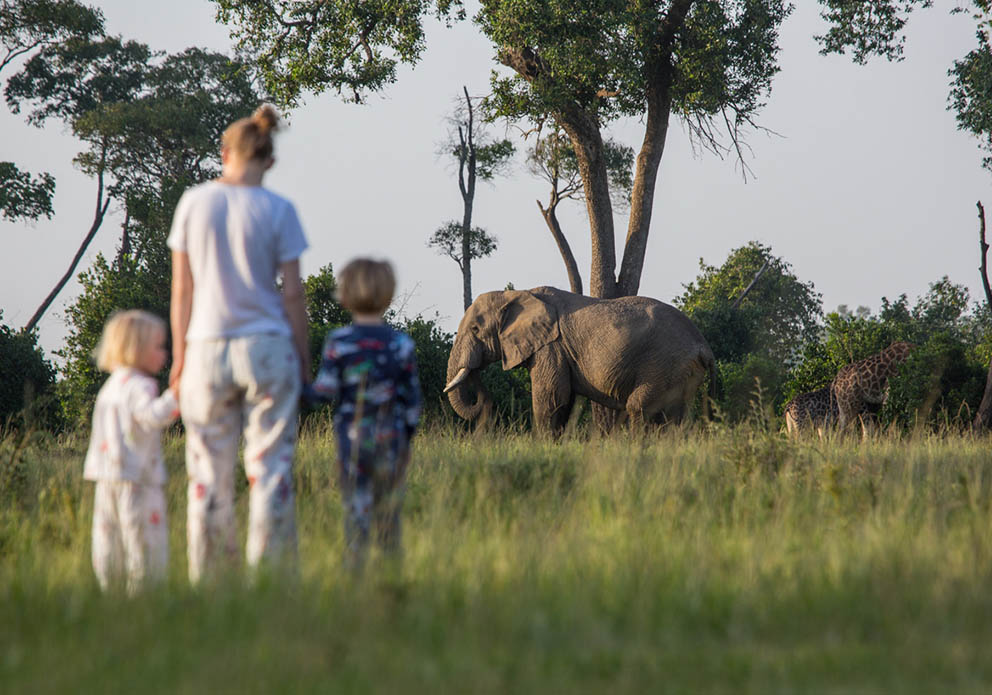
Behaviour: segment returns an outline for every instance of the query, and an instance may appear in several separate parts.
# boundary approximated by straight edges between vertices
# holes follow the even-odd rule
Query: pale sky
[[[847,57],[819,57],[812,36],[823,31],[816,3],[805,0],[782,28],[781,72],[758,122],[784,136],[752,135],[754,179],[745,184],[736,165],[709,154],[695,155],[680,124],[673,123],[661,169],[640,293],[670,302],[697,275],[699,257],[718,266],[732,249],[757,239],[791,263],[800,279],[814,283],[829,311],[841,304],[878,308],[880,297],[907,293],[912,300],[943,274],[969,287],[974,300],[982,297],[978,266],[976,200],[992,203],[990,175],[981,169],[977,140],[957,130],[953,114],[946,111],[949,67],[975,45],[973,23],[940,7],[913,16],[904,62],[855,65]],[[399,81],[363,106],[342,103],[333,93],[310,98],[290,115],[291,125],[277,142],[277,162],[265,184],[295,201],[311,245],[301,260],[305,273],[364,254],[389,257],[396,267],[407,314],[440,315],[442,326],[453,332],[462,313],[460,272],[454,262],[426,247],[426,239],[444,220],[461,218],[461,202],[453,169],[435,155],[454,98],[465,84],[474,96],[487,92],[493,50],[475,26],[466,21],[448,30],[431,23],[427,50],[416,68],[401,68]],[[79,144],[54,121],[40,131],[0,106],[0,157],[32,172],[49,171],[57,177],[54,219],[29,225],[0,223],[6,246],[0,261],[0,305],[5,323],[21,328],[65,270],[92,219],[96,183],[71,167]],[[534,202],[548,193],[528,172],[520,154],[511,175],[477,190],[474,222],[500,239],[496,254],[474,264],[473,290],[476,294],[512,283],[518,290],[545,284],[568,288],[564,266]],[[94,3],[104,11],[107,30],[173,53],[193,45],[228,52],[231,45],[226,28],[213,22],[213,5],[205,0],[144,1],[110,0]],[[559,213],[588,287],[589,235],[583,206],[565,203]],[[65,336],[64,309],[80,289],[75,281],[66,287],[40,325],[41,345],[48,351],[59,348]],[[119,210],[103,226],[79,268],[88,268],[99,251],[112,256],[120,239]],[[632,120],[613,127],[610,134],[637,149],[643,134],[639,122]],[[618,263],[626,227],[626,214],[617,215]]]

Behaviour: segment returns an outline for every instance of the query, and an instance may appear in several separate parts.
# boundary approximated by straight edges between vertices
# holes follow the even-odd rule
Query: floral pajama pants
[[[164,492],[160,485],[148,485],[127,481],[99,480],[95,486],[93,521],[92,560],[96,576],[102,589],[107,590],[123,581],[129,593],[134,593],[146,583],[161,581],[165,577],[168,561],[168,530]]]
[[[261,335],[225,340],[191,342],[187,347],[180,387],[180,406],[186,430],[186,462],[189,479],[187,527],[190,581],[195,584],[221,564],[233,565],[238,555],[234,505],[234,470],[242,431],[245,439],[244,464],[250,487],[246,560],[252,568],[263,562],[294,562],[296,553],[295,503],[293,490],[292,463],[296,443],[298,402],[301,389],[298,358],[289,336]]]
[[[351,467],[339,462],[343,506],[345,551],[344,564],[351,571],[361,571],[367,558],[369,546],[373,536],[382,553],[393,562],[399,562],[401,550],[401,512],[405,488],[406,455],[400,462],[378,467],[372,462],[366,467],[371,473],[359,476]]]

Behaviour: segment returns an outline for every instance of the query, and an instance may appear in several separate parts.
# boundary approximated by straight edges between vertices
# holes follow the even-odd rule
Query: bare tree
[[[471,259],[489,255],[496,249],[496,240],[479,227],[472,228],[472,220],[477,180],[490,181],[507,168],[515,150],[513,145],[508,139],[496,140],[489,139],[482,125],[476,118],[475,107],[466,87],[463,87],[464,103],[460,103],[451,119],[452,128],[449,132],[449,139],[445,146],[445,151],[454,157],[458,164],[458,184],[463,203],[462,223],[447,223],[438,229],[428,242],[429,246],[438,248],[439,252],[456,260],[462,273],[464,309],[472,304]],[[456,235],[461,236],[456,240],[459,249],[455,251]]]
[[[990,286],[987,269],[987,257],[989,246],[986,240],[986,222],[984,208],[980,200],[977,204],[980,227],[979,233],[980,251],[980,265],[979,270],[982,281],[988,307],[992,312],[992,290]],[[992,426],[992,363],[990,363],[984,394],[973,424],[974,429],[986,429]]]

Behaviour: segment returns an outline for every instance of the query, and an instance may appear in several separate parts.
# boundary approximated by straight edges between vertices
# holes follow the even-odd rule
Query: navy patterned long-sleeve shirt
[[[338,403],[334,418],[339,460],[344,472],[362,478],[373,473],[375,469],[394,471],[404,460],[421,415],[421,398],[413,340],[409,336],[386,325],[352,325],[332,331],[325,341],[320,368],[310,393],[322,400]]]

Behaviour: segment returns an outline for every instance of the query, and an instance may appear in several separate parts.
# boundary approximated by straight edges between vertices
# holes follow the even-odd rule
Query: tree
[[[217,6],[217,20],[231,26],[237,53],[254,57],[268,93],[285,105],[295,104],[303,92],[321,93],[330,87],[350,101],[361,102],[368,91],[376,91],[395,81],[397,63],[416,64],[426,46],[422,18],[429,13],[446,21],[464,18],[461,0],[372,0],[361,2],[327,2],[323,0],[273,0],[266,2],[251,0],[213,0]]]
[[[466,309],[471,305],[472,299],[470,260],[489,257],[497,249],[497,240],[480,227],[472,227],[467,236],[464,232],[463,222],[450,220],[436,230],[428,240],[428,246],[435,248],[440,253],[449,257],[457,264],[463,275],[463,299]],[[465,254],[466,239],[468,243],[468,254]],[[467,257],[469,262],[464,261]]]
[[[61,355],[65,361],[64,400],[66,412],[74,419],[87,412],[101,381],[91,357],[104,323],[112,311],[125,308],[142,308],[167,317],[171,268],[166,240],[176,202],[187,187],[216,177],[220,173],[219,141],[228,123],[253,111],[260,100],[244,70],[225,56],[192,48],[181,53],[160,57],[139,45],[132,50],[159,58],[142,66],[130,99],[110,100],[91,106],[71,119],[73,130],[90,147],[75,158],[83,171],[105,179],[105,197],[123,203],[125,218],[120,249],[115,259],[97,258],[95,265],[79,277],[84,292],[66,309],[69,335]],[[61,96],[62,88],[47,91],[48,78],[31,83],[31,92]],[[38,108],[49,108],[58,103],[58,98],[47,98]]]
[[[48,46],[30,59],[21,71],[10,78],[5,89],[5,97],[10,108],[17,114],[24,103],[31,103],[34,108],[28,116],[29,123],[40,127],[50,118],[55,117],[69,125],[78,136],[77,125],[86,114],[105,105],[132,99],[137,96],[150,54],[146,46],[132,42],[124,43],[118,38],[108,38],[95,41],[74,41]],[[77,162],[96,179],[96,199],[93,220],[67,270],[24,327],[25,332],[33,330],[44,313],[73,274],[86,249],[101,226],[112,199],[107,183],[107,143],[102,137],[84,138],[90,149],[77,157]]]
[[[549,133],[539,136],[528,157],[531,172],[550,185],[549,199],[546,205],[537,200],[537,205],[558,247],[564,262],[571,292],[583,294],[583,282],[572,249],[562,230],[557,215],[557,206],[564,200],[584,200],[582,183],[574,148],[563,131],[555,127]],[[608,138],[604,143],[604,149],[613,205],[619,208],[629,206],[632,184],[633,149]]]
[[[674,303],[700,327],[719,361],[740,361],[750,353],[758,352],[781,364],[788,364],[794,361],[803,345],[818,338],[822,313],[822,300],[812,283],[804,283],[795,276],[789,263],[773,254],[771,248],[757,242],[752,242],[731,251],[726,261],[719,268],[700,261],[700,275],[685,287],[685,292]]]
[[[5,52],[0,61],[0,72],[18,58],[23,58],[32,52],[73,40],[86,40],[103,34],[103,12],[72,0],[0,0],[0,41]]]
[[[637,294],[647,245],[657,176],[672,111],[681,117],[698,143],[722,155],[742,152],[744,130],[752,124],[778,68],[776,63],[778,27],[791,10],[787,3],[769,0],[742,3],[682,0],[658,3],[625,2],[617,0],[539,4],[484,0],[479,20],[483,31],[498,49],[498,59],[516,73],[509,77],[493,74],[493,95],[488,104],[493,114],[510,119],[539,121],[549,115],[569,136],[577,158],[589,217],[592,246],[591,295],[607,297]],[[616,270],[613,213],[602,129],[623,115],[644,118],[645,135],[635,163],[628,229],[618,276]],[[719,129],[725,128],[728,140],[722,143]]]
[[[951,419],[974,412],[981,396],[989,323],[988,311],[968,313],[968,291],[944,277],[929,286],[928,290],[912,306],[904,293],[893,301],[883,297],[877,314],[860,310],[856,313],[838,311],[827,314],[821,336],[805,345],[782,390],[781,403],[799,393],[814,390],[830,383],[841,367],[879,352],[894,341],[905,340],[915,344],[909,358],[889,381],[889,397],[879,414],[883,423],[895,423],[905,428],[932,423],[941,412]]]
[[[52,199],[55,187],[55,178],[46,172],[34,178],[30,173],[19,170],[17,166],[10,162],[0,162],[0,215],[11,221],[20,219],[33,220],[44,216],[49,218],[53,215]]]
[[[69,267],[24,328],[30,332],[74,273],[78,264],[99,229],[113,199],[125,205],[125,217],[121,249],[124,254],[132,253],[133,236],[153,221],[154,230],[161,233],[181,192],[190,185],[216,176],[220,169],[217,145],[224,127],[236,118],[251,112],[260,100],[244,71],[225,56],[193,48],[153,63],[158,56],[143,44],[109,37],[93,42],[74,42],[48,47],[29,60],[21,71],[10,78],[4,94],[14,112],[29,104],[28,122],[40,126],[53,117],[65,122],[88,148],[76,155],[75,164],[97,181],[94,218]],[[143,254],[155,253],[168,264],[163,235],[156,239],[146,234]],[[159,268],[159,261],[147,266]]]
[[[100,11],[80,4],[74,0],[0,0],[0,44],[4,52],[0,62],[0,72],[19,59],[25,59],[32,53],[54,45],[74,40],[86,40],[103,34],[103,18]],[[19,169],[13,162],[0,162],[0,215],[9,220],[35,220],[43,216],[51,218],[53,212],[52,203],[55,187],[55,178],[46,172],[36,176]]]
[[[0,429],[24,419],[25,415],[36,414],[24,412],[39,398],[48,398],[54,390],[55,380],[55,370],[45,358],[37,343],[37,336],[33,333],[18,333],[2,323],[2,311],[0,311]],[[52,418],[48,416],[46,425],[52,424]]]
[[[788,374],[787,366],[798,362],[805,344],[819,340],[822,311],[821,297],[812,284],[800,282],[785,259],[773,255],[772,249],[755,241],[732,251],[721,267],[709,266],[700,258],[700,275],[685,287],[685,292],[675,302],[694,322],[707,340],[717,360],[721,387],[720,405],[724,417],[735,421],[749,414],[757,379],[770,402],[778,401]]]
[[[450,222],[439,228],[431,237],[428,244],[456,261],[463,275],[463,300],[465,310],[471,305],[473,297],[471,282],[471,262],[473,258],[480,258],[490,255],[496,248],[496,240],[480,227],[472,227],[472,220],[477,180],[492,181],[496,175],[505,171],[515,151],[513,144],[507,139],[496,140],[490,139],[477,119],[471,98],[466,87],[463,87],[464,103],[460,103],[451,121],[454,130],[449,133],[449,140],[445,149],[449,150],[457,161],[459,190],[463,201],[463,214],[461,223]]]

